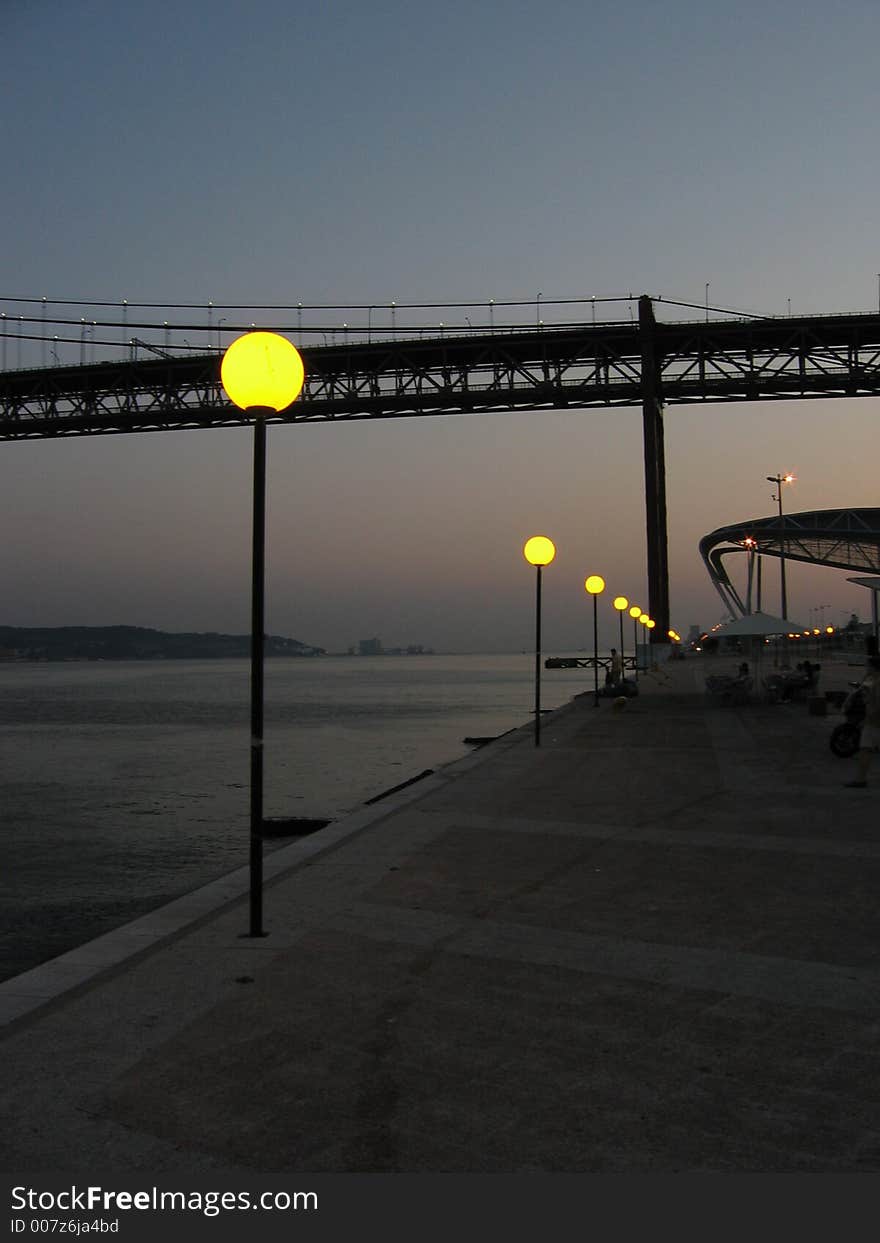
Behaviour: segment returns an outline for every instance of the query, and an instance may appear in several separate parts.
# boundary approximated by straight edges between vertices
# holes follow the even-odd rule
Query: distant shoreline
[[[174,633],[132,626],[110,626],[106,627],[0,627],[0,663],[77,662],[111,660],[213,659],[250,657],[251,636],[214,633]],[[266,635],[265,640],[265,656],[304,658],[327,655],[326,650],[289,637]]]

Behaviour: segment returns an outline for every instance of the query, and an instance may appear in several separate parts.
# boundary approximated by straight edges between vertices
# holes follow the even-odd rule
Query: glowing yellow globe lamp
[[[629,609],[629,614],[633,620],[633,640],[635,679],[638,683],[639,661],[637,630],[638,620],[642,612],[641,606],[633,605]]]
[[[280,412],[292,404],[304,385],[304,366],[298,351],[287,339],[271,332],[253,331],[237,338],[226,350],[221,363],[221,379],[224,390],[234,405],[254,416],[251,630],[250,871],[250,937],[263,937],[263,802],[264,656],[266,433],[266,414]]]
[[[647,613],[642,612],[637,621],[646,628],[646,629],[654,624]],[[646,670],[650,667],[650,662],[646,655],[646,663],[645,668]]]
[[[648,629],[652,630],[656,627],[656,622],[652,619],[649,618],[645,624]]]
[[[233,404],[243,410],[273,410],[278,413],[290,406],[300,393],[304,382],[304,368],[301,356],[293,344],[278,334],[262,331],[254,331],[238,338],[226,349],[221,366],[221,379],[223,387]]]
[[[523,555],[528,563],[536,567],[535,662],[535,745],[540,747],[540,713],[541,622],[542,569],[553,561],[557,551],[552,540],[545,536],[537,535],[528,539],[523,548]]]
[[[826,629],[826,634],[831,635],[834,633],[834,627],[832,626],[827,626]]]
[[[523,554],[527,562],[532,565],[538,567],[546,566],[552,562],[556,554],[555,544],[548,538],[541,535],[532,537],[526,541],[523,550]]]
[[[625,680],[625,657],[623,627],[623,615],[628,607],[629,603],[628,599],[623,596],[614,597],[613,604],[614,609],[618,611],[619,615],[620,655],[620,659],[621,681]]]
[[[598,670],[599,666],[598,655],[598,633],[597,604],[598,596],[605,588],[605,580],[599,575],[590,575],[584,582],[585,591],[593,598],[594,644],[594,707],[599,708],[599,691]]]

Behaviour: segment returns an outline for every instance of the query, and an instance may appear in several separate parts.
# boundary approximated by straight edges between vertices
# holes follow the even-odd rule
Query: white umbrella
[[[803,632],[805,628],[802,624],[761,612],[754,612],[723,624],[711,633],[715,637],[764,637],[772,635],[787,635],[793,633],[798,634]]]
[[[750,639],[750,654],[755,664],[756,678],[761,676],[763,661],[764,643],[757,641],[771,636],[783,636],[802,633],[805,628],[797,623],[761,612],[755,612],[730,621],[712,632],[713,636],[719,638],[725,637]]]

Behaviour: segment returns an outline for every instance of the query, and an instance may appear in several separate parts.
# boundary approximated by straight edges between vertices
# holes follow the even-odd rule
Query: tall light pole
[[[791,484],[796,478],[790,474],[783,476],[778,474],[766,477],[768,481],[776,485],[776,494],[771,498],[778,502],[778,509],[780,521],[780,572],[781,594],[781,615],[783,619],[787,617],[787,602],[785,564],[785,551],[784,522],[782,502],[782,484]]]
[[[629,603],[628,599],[623,596],[618,596],[613,601],[613,607],[619,612],[620,642],[621,682],[625,681],[624,641],[623,624],[623,614],[627,610]]]
[[[747,613],[752,614],[752,604],[754,571],[755,551],[757,547],[757,542],[753,537],[749,536],[743,540],[743,546],[746,550],[747,554],[747,591],[746,595],[747,605]]]
[[[635,681],[638,682],[639,665],[638,654],[638,648],[637,627],[642,611],[641,606],[634,605],[629,608],[629,614],[633,620]]]
[[[653,627],[653,623],[648,614],[642,611],[638,619],[639,623],[647,629],[650,623],[652,629]],[[649,636],[646,635],[645,641],[646,649],[646,655],[649,649],[648,644]],[[647,661],[647,654],[646,657],[646,673],[650,667]]]
[[[535,728],[534,732],[535,746],[540,746],[540,683],[541,661],[541,606],[542,572],[543,567],[551,563],[555,556],[556,549],[552,541],[544,536],[532,536],[524,545],[523,554],[527,562],[536,567],[535,667]]]
[[[600,575],[591,575],[585,581],[585,590],[593,597],[594,647],[594,707],[599,708],[598,657],[597,603],[598,595],[605,589],[605,581]]]
[[[263,762],[263,700],[265,557],[266,417],[286,409],[300,393],[304,380],[304,367],[299,353],[287,339],[273,333],[256,331],[237,338],[226,350],[221,365],[221,378],[224,390],[233,403],[252,417],[254,429],[252,564],[250,804],[250,937],[263,937],[262,900]]]

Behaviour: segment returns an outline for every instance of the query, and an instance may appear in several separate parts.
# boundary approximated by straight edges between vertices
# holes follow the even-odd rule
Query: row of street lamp
[[[557,552],[553,541],[546,536],[538,535],[527,540],[523,549],[525,560],[536,569],[535,674],[535,745],[540,746],[541,625],[542,569],[553,561]],[[638,624],[642,625],[651,632],[657,624],[639,605],[631,604],[625,596],[616,596],[612,603],[619,616],[621,676],[624,671],[624,644],[623,615],[628,611],[633,620],[633,642],[635,658],[635,676],[638,681]],[[606,584],[602,575],[594,574],[585,578],[584,589],[593,599],[594,673],[594,706],[599,707],[598,650],[598,597],[605,589]],[[680,635],[670,629],[668,637],[674,642],[680,642]]]
[[[252,556],[250,805],[250,937],[264,937],[263,923],[262,882],[264,685],[265,567],[266,418],[287,409],[298,397],[304,385],[304,367],[300,354],[289,340],[273,332],[253,331],[237,338],[227,349],[221,363],[221,385],[232,403],[251,417],[254,425]],[[535,745],[540,745],[541,578],[542,568],[552,562],[556,551],[553,542],[543,535],[529,538],[523,549],[526,560],[536,568]],[[583,584],[593,599],[594,641],[595,705],[599,705],[597,597],[606,589],[601,575],[590,575]],[[635,649],[638,623],[652,631],[656,623],[637,605],[630,606],[626,598],[618,595],[613,603],[620,616],[621,671],[623,667],[623,613],[628,610],[633,620]],[[670,639],[678,642],[680,637],[670,630]]]

